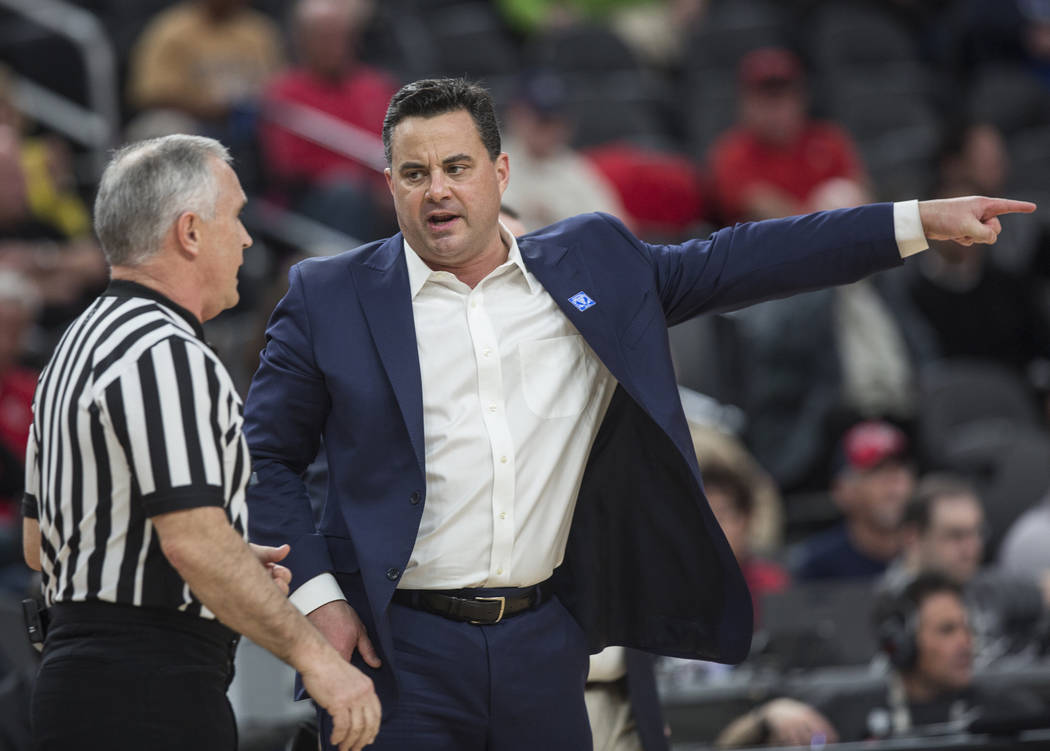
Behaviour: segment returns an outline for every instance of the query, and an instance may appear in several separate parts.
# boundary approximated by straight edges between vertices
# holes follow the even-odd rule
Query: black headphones
[[[918,613],[915,603],[907,596],[897,596],[880,616],[877,625],[877,631],[879,647],[887,656],[890,662],[898,671],[905,672],[915,667],[918,659],[917,628]]]

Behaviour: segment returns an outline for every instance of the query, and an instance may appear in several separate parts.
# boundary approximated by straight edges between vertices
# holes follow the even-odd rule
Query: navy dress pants
[[[393,661],[401,692],[396,707],[384,706],[381,730],[370,751],[588,751],[593,747],[583,694],[590,659],[583,630],[555,597],[540,606],[491,625],[475,625],[395,604],[390,605],[394,640]],[[320,711],[319,724],[324,749],[330,749],[331,722],[326,712]]]

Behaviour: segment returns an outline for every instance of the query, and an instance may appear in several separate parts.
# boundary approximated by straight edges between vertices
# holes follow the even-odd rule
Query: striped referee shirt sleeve
[[[225,505],[224,458],[227,448],[237,436],[237,402],[216,372],[217,363],[199,341],[170,336],[144,352],[103,390],[100,406],[126,459],[132,480],[132,497],[140,500],[145,515],[153,516],[196,507]]]
[[[24,491],[22,505],[22,513],[25,518],[39,519],[39,498],[41,482],[39,459],[40,454],[35,425],[31,425],[26,448]]]

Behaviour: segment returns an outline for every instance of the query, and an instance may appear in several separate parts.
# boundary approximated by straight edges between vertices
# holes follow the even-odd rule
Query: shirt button
[[[488,410],[493,413],[497,411],[497,407],[495,404],[491,404],[490,406],[489,404]]]
[[[388,579],[392,581],[396,581],[399,577],[401,572],[398,568],[392,567],[386,571],[386,575]]]
[[[506,512],[500,512],[499,517],[499,519],[504,520],[506,517]]]
[[[501,575],[503,574],[503,570],[501,567],[496,570],[497,575]]]
[[[476,309],[478,305],[477,301],[471,301],[470,307],[473,309]]]
[[[491,354],[491,349],[485,348],[482,353],[484,357],[488,358]]]
[[[504,464],[506,464],[508,461],[508,457],[504,456],[501,456],[500,458],[500,462]]]
[[[411,505],[418,505],[421,500],[421,495],[419,491],[414,491],[410,494],[410,498],[409,498]]]

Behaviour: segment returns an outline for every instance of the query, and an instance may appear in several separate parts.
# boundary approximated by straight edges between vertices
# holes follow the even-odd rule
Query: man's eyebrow
[[[442,162],[443,165],[446,165],[457,162],[473,162],[473,158],[467,154],[461,153],[452,156],[446,157]]]
[[[399,165],[398,170],[400,171],[404,171],[408,169],[424,169],[426,165],[416,162],[404,162]]]

